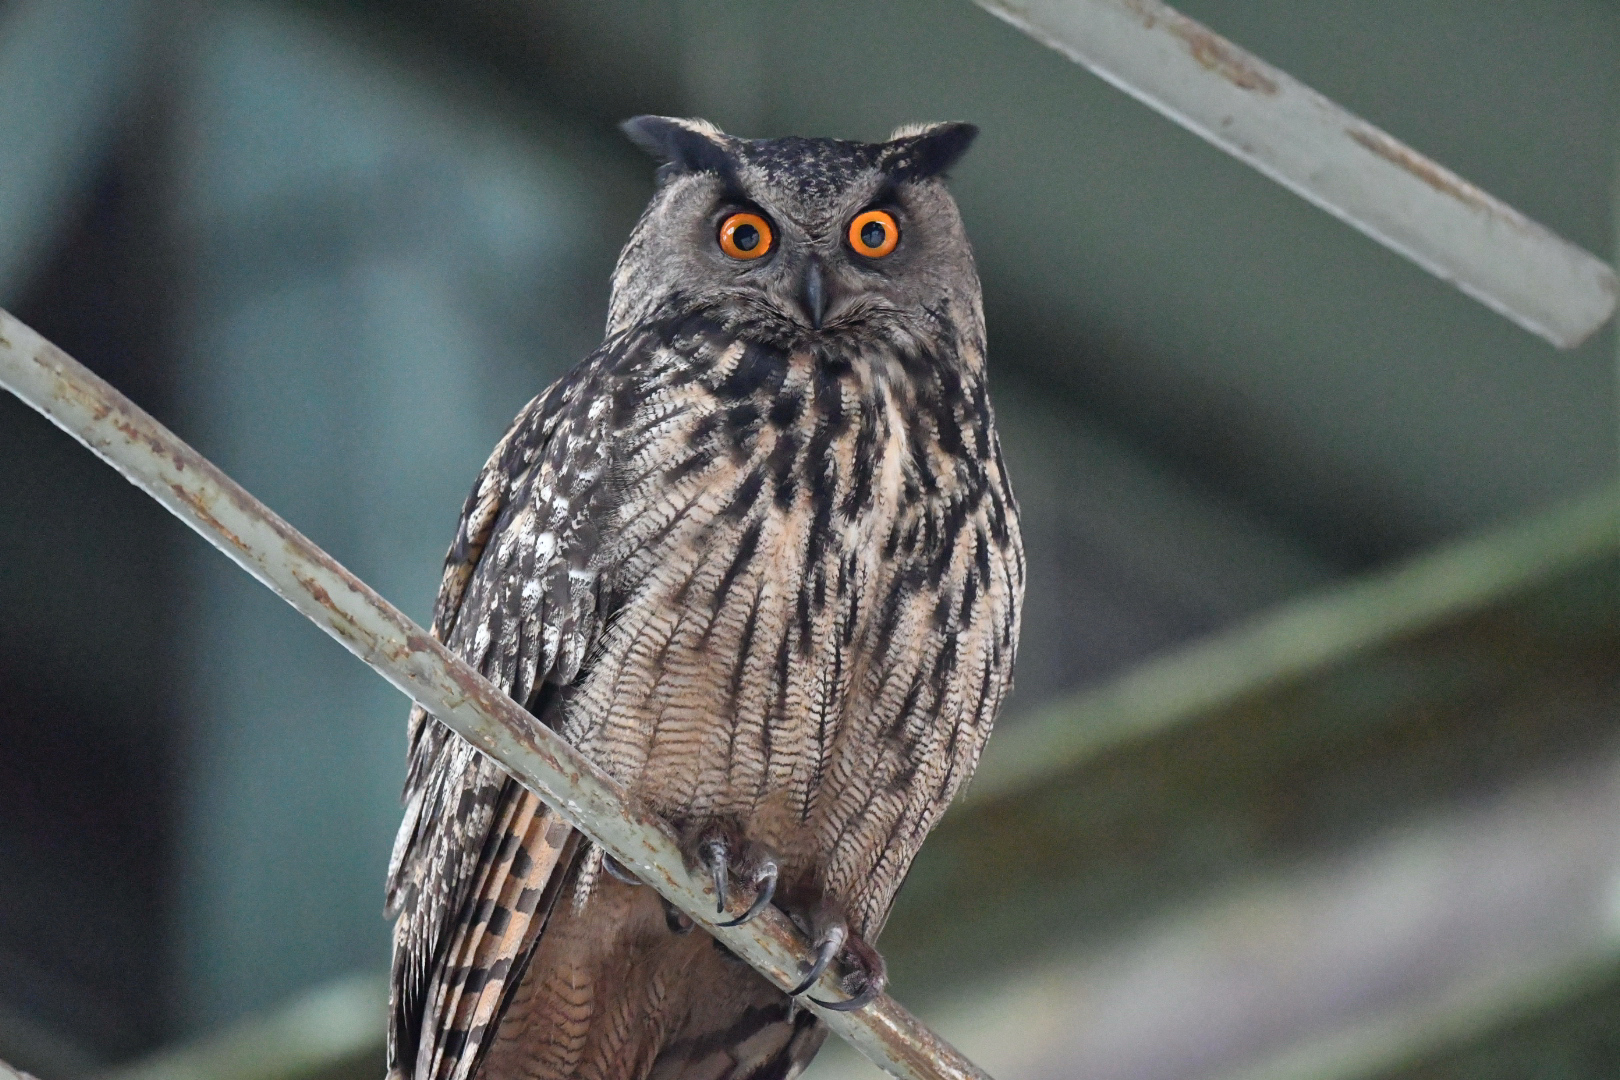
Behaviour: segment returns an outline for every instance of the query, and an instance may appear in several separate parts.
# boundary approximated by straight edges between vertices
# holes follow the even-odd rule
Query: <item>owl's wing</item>
[[[466,1080],[499,1013],[503,996],[537,938],[577,844],[570,829],[529,791],[418,706],[410,714],[406,809],[389,870],[388,911],[395,915],[389,1049],[390,1077],[408,1080]],[[606,501],[606,438],[592,403],[603,401],[589,361],[527,405],[483,468],[465,507],[447,560],[432,630],[447,646],[544,722],[553,721],[556,693],[578,676],[607,616],[592,563]]]

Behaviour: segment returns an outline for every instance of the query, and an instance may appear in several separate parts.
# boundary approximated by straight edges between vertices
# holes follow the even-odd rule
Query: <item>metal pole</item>
[[[564,817],[775,984],[785,989],[798,983],[811,946],[784,915],[773,907],[742,927],[717,927],[713,886],[687,870],[669,826],[599,769],[225,474],[128,399],[8,313],[0,310],[0,384],[62,428],[452,729],[499,763]],[[985,1074],[885,994],[855,1013],[837,1013],[808,1005],[836,1032],[881,1069],[908,1080],[990,1080]],[[836,1000],[844,996],[831,971],[817,984],[821,997]]]
[[[1620,283],[1607,264],[1269,64],[1157,0],[976,0],[982,7],[1257,170],[1405,257],[1507,318],[1563,349],[1580,344],[1614,314]]]

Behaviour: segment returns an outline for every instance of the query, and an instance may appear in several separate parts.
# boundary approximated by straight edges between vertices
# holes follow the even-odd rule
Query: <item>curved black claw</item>
[[[859,987],[859,991],[846,1000],[829,1002],[811,998],[814,1003],[826,1009],[837,1012],[854,1012],[869,1004],[887,985],[886,964],[882,956],[859,935],[849,934],[843,956],[850,969],[841,986],[848,993],[852,987]]]
[[[868,983],[856,996],[840,1002],[827,1002],[811,997],[810,1001],[827,1010],[839,1012],[851,1012],[856,1011],[868,1004],[877,996],[880,991],[879,987],[874,983]]]
[[[643,883],[611,855],[604,853],[603,858],[603,869],[614,879],[631,886],[638,886]]]
[[[717,924],[722,927],[731,927],[741,925],[750,921],[759,915],[772,901],[778,881],[779,869],[775,859],[764,859],[754,871],[753,880],[757,890],[756,896],[749,908],[740,917]]]
[[[819,980],[834,958],[843,949],[848,931],[841,925],[832,927],[818,944],[815,960],[810,970],[802,982],[788,993],[790,997],[795,997],[805,992]]]
[[[725,914],[728,904],[728,894],[729,852],[727,842],[721,837],[714,837],[705,841],[700,850],[701,861],[709,869],[717,895],[717,914]]]

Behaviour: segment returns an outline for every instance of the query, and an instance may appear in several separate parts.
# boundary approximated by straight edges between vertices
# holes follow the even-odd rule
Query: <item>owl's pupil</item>
[[[877,248],[883,245],[886,238],[886,228],[882,223],[875,221],[865,223],[860,233],[863,244],[870,248]]]
[[[739,249],[743,251],[751,251],[759,245],[760,235],[758,228],[751,224],[742,224],[735,229],[732,235],[732,242]]]

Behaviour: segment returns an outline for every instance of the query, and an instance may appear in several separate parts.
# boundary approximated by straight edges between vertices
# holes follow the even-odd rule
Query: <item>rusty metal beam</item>
[[[1581,343],[1613,315],[1620,288],[1612,267],[1274,67],[1157,0],[976,0],[982,7],[1257,170],[1521,326],[1565,350]]]
[[[772,908],[742,927],[717,926],[713,886],[687,869],[669,826],[585,758],[276,514],[124,396],[9,314],[0,310],[0,384],[62,428],[436,717],[502,765],[568,820],[780,988],[798,983],[810,945],[782,912]],[[811,1005],[831,1028],[880,1068],[910,1080],[988,1080],[982,1072],[885,994],[858,1012],[840,1014]],[[844,996],[832,971],[815,988],[820,998],[837,1001]]]

